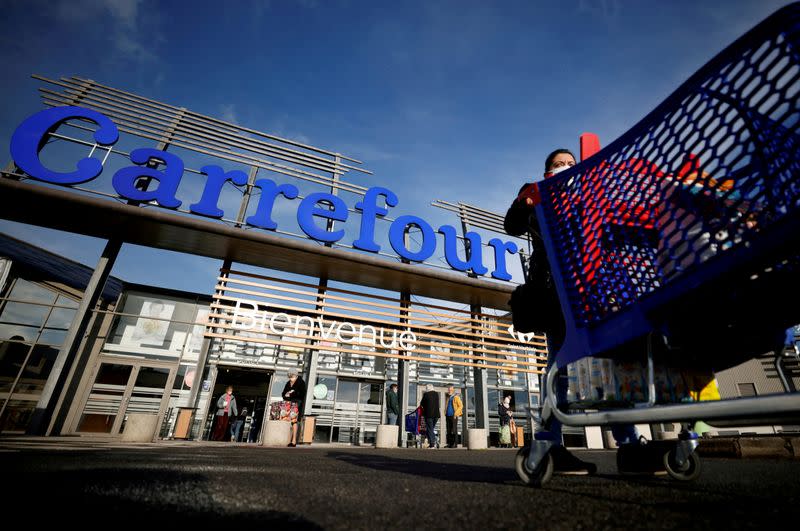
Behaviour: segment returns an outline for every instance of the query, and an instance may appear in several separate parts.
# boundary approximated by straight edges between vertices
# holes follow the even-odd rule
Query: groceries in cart
[[[648,390],[648,378],[646,364],[634,361],[622,361],[605,358],[585,357],[567,365],[567,376],[568,380],[567,401],[572,407],[629,407],[649,401]],[[716,400],[720,399],[715,374],[711,370],[692,367],[677,368],[654,364],[655,404],[672,404],[703,400]]]

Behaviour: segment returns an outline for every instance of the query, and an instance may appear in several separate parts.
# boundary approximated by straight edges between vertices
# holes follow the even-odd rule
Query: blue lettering
[[[388,209],[377,206],[377,198],[382,195],[386,198],[385,202],[388,207],[395,207],[398,203],[398,198],[393,192],[385,188],[379,187],[372,187],[367,190],[362,201],[356,203],[355,208],[362,212],[361,219],[359,238],[353,242],[353,246],[360,249],[372,252],[379,252],[380,246],[375,243],[374,238],[376,216],[385,217],[388,213]]]
[[[225,173],[221,167],[214,165],[208,165],[201,168],[201,171],[208,176],[200,202],[190,205],[190,211],[196,214],[213,218],[222,218],[225,212],[217,207],[222,188],[228,180],[239,186],[247,185],[247,175],[243,172],[239,170],[235,170]]]
[[[19,168],[32,177],[42,181],[59,184],[77,184],[89,181],[97,177],[103,170],[101,162],[94,158],[84,158],[77,162],[77,171],[66,173],[55,172],[45,167],[39,159],[39,153],[48,139],[49,133],[53,132],[64,122],[73,118],[83,118],[93,121],[99,126],[92,136],[99,145],[110,146],[117,142],[119,135],[118,129],[112,121],[102,114],[93,110],[69,106],[51,108],[38,112],[24,121],[15,131],[11,140],[10,149],[13,160]]]
[[[458,240],[455,227],[444,225],[439,228],[439,232],[444,235],[445,251],[445,258],[448,264],[453,268],[460,271],[466,271],[471,268],[476,275],[483,275],[489,270],[482,263],[482,258],[481,239],[480,235],[474,232],[467,232],[465,237],[469,242],[468,247],[465,243],[465,249],[468,259],[465,263],[458,258]]]
[[[160,205],[167,208],[178,208],[182,203],[174,197],[182,177],[184,168],[182,160],[176,156],[164,151],[148,148],[139,148],[130,153],[130,160],[138,165],[144,165],[152,159],[156,159],[164,162],[166,166],[163,172],[157,170],[153,168],[138,166],[132,166],[118,170],[112,178],[112,185],[119,195],[128,199],[145,202],[155,200]],[[134,186],[141,177],[149,177],[157,180],[159,184],[155,190],[141,191]]]
[[[255,187],[259,187],[262,191],[257,210],[255,214],[247,218],[246,222],[250,225],[274,231],[277,227],[277,223],[272,218],[272,212],[276,198],[280,194],[284,195],[287,199],[295,199],[300,192],[296,186],[289,184],[278,185],[273,181],[269,179],[259,179],[254,184]]]
[[[489,241],[489,245],[494,248],[495,260],[495,269],[491,274],[492,277],[500,280],[511,280],[512,276],[508,273],[506,265],[506,258],[505,253],[508,252],[514,254],[518,252],[518,246],[513,242],[504,242],[499,239],[495,238]]]
[[[432,256],[435,251],[436,245],[436,236],[431,226],[425,221],[418,217],[410,215],[399,216],[391,225],[389,233],[390,243],[396,253],[407,260],[421,262]],[[411,252],[405,247],[404,236],[408,225],[414,225],[420,228],[422,232],[422,242],[421,249],[416,252]]]
[[[55,107],[35,114],[20,124],[11,138],[11,153],[16,165],[33,178],[54,184],[71,185],[87,182],[99,176],[104,167],[98,159],[90,157],[79,160],[73,172],[59,173],[46,168],[38,158],[51,133],[67,121],[78,118],[94,122],[98,126],[92,137],[99,146],[111,146],[119,140],[119,130],[109,118],[96,111],[79,107]],[[121,197],[140,202],[155,201],[162,207],[176,209],[183,203],[175,197],[184,173],[184,162],[176,155],[150,148],[140,148],[130,152],[130,160],[136,165],[119,169],[112,178],[112,186]],[[349,213],[343,199],[329,193],[311,193],[301,201],[296,212],[298,225],[307,236],[319,241],[333,243],[344,237],[345,229],[332,230],[331,221],[347,221]],[[437,236],[430,224],[418,216],[405,215],[397,218],[389,228],[389,242],[396,253],[407,261],[424,262],[436,252]],[[355,205],[361,216],[359,236],[353,242],[354,248],[371,252],[381,251],[375,236],[377,218],[386,218],[390,208],[399,205],[396,193],[384,187],[370,187]],[[223,188],[228,180],[238,186],[246,185],[249,177],[239,169],[226,172],[218,165],[205,165],[201,170],[207,177],[200,200],[189,207],[191,213],[212,218],[223,218],[224,212],[218,205]],[[444,257],[453,269],[483,275],[489,271],[483,264],[481,236],[473,231],[465,234],[465,260],[459,258],[459,239],[453,226],[443,225],[437,230],[444,236]],[[272,218],[276,200],[280,194],[290,201],[298,197],[299,189],[291,184],[277,184],[269,179],[259,179],[253,185],[262,191],[255,212],[245,220],[248,225],[274,231],[278,225]],[[507,281],[512,278],[507,269],[506,254],[518,252],[517,244],[494,238],[488,242],[494,252],[495,270],[490,274],[494,278]],[[406,244],[406,234],[411,226],[420,228],[422,241],[418,252],[410,251]],[[155,179],[159,185],[153,190],[140,190],[135,187],[141,179]],[[317,225],[316,216],[329,221],[324,228]],[[165,164],[164,168],[158,169],[158,164]],[[385,199],[379,207],[381,195]]]
[[[345,221],[348,216],[348,212],[346,204],[338,197],[328,193],[319,192],[310,194],[303,199],[297,211],[297,220],[300,227],[306,235],[314,239],[327,242],[336,242],[344,236],[344,229],[330,232],[326,229],[319,228],[315,223],[313,218],[316,216],[337,221]],[[331,204],[334,209],[320,208],[315,206],[321,202],[325,202]]]

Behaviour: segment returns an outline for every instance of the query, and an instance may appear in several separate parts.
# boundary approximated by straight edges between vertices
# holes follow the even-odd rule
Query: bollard
[[[397,448],[397,443],[399,431],[399,426],[395,425],[382,424],[377,427],[376,444],[376,448]]]
[[[472,428],[468,429],[467,438],[468,449],[471,450],[488,449],[488,433],[486,429]]]
[[[291,423],[287,421],[275,420],[267,420],[263,429],[264,433],[263,437],[262,446],[285,446],[290,443],[291,433]]]

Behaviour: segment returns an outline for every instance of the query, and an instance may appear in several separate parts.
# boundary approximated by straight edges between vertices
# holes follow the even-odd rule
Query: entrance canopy
[[[106,239],[117,237],[128,243],[223,259],[246,264],[388,290],[408,291],[416,295],[493,308],[505,309],[515,285],[469,277],[463,274],[396,261],[363,253],[327,247],[314,242],[282,237],[263,231],[247,231],[227,225],[149,208],[143,208],[71,192],[66,190],[0,178],[0,216],[12,220]]]

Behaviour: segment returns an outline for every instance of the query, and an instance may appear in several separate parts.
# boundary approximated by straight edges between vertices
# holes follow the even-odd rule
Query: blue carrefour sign
[[[99,160],[89,157],[77,161],[75,171],[58,172],[48,168],[40,160],[39,153],[49,134],[67,120],[78,118],[95,122],[99,128],[92,135],[100,146],[111,146],[119,140],[119,131],[113,121],[101,113],[87,108],[68,106],[43,110],[24,121],[13,134],[10,149],[15,164],[33,178],[49,183],[71,185],[89,182],[102,174],[103,166]],[[164,208],[177,209],[183,202],[175,197],[184,172],[183,160],[171,153],[151,148],[140,148],[132,151],[129,156],[134,165],[120,169],[113,175],[112,186],[119,196],[126,199],[145,202],[154,201]],[[339,242],[345,235],[344,229],[327,230],[328,223],[318,225],[317,219],[347,222],[349,212],[346,204],[340,197],[324,192],[310,193],[298,203],[296,214],[297,222],[305,234],[312,239],[329,243]],[[433,227],[422,218],[412,215],[401,215],[392,222],[389,229],[389,242],[397,255],[410,261],[421,262],[431,257],[436,251],[437,237]],[[371,187],[354,207],[361,215],[359,235],[352,243],[354,248],[377,253],[381,248],[375,241],[375,226],[377,218],[388,216],[389,208],[397,206],[399,199],[395,193],[385,187]],[[215,164],[200,168],[206,179],[201,199],[188,207],[191,213],[217,219],[225,214],[218,204],[223,185],[228,181],[240,186],[247,184],[247,175],[240,170],[227,171]],[[290,183],[279,184],[269,179],[257,179],[254,184],[261,191],[255,213],[246,219],[247,225],[274,231],[279,226],[272,218],[273,207],[281,195],[285,201],[295,200],[299,194],[298,188]],[[473,252],[464,260],[459,259],[457,230],[449,225],[441,225],[438,230],[444,237],[444,253],[446,261],[453,269],[483,275],[489,271],[483,264],[481,252]],[[494,238],[487,243],[494,249],[494,269],[490,275],[496,279],[511,280],[506,265],[507,254],[515,254],[519,248],[513,243]],[[409,226],[417,227],[421,232],[422,243],[420,250],[412,251],[406,247],[403,236]],[[143,177],[151,178],[158,183],[153,190],[142,191],[134,185]],[[471,249],[481,249],[480,235],[469,231],[465,236]],[[162,166],[158,169],[146,165],[157,160]]]

